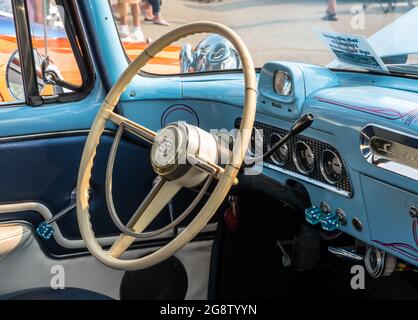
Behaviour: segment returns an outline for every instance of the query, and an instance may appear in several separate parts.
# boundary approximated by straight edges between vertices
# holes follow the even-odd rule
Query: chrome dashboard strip
[[[19,141],[34,140],[54,138],[60,137],[81,136],[86,136],[89,134],[90,130],[74,130],[72,131],[62,131],[43,133],[39,133],[24,135],[23,135],[0,137],[0,143],[5,143]],[[109,130],[105,130],[104,133],[109,135],[113,135],[116,133],[113,131]]]
[[[339,189],[321,182],[303,175],[285,169],[268,163],[264,163],[264,167],[280,172],[298,179],[309,183],[338,194],[347,198],[351,198],[352,197],[352,193],[342,190]]]
[[[375,166],[403,176],[411,178],[418,181],[418,136],[414,136],[409,134],[373,124],[369,124],[362,129],[360,139],[360,150],[367,162]]]

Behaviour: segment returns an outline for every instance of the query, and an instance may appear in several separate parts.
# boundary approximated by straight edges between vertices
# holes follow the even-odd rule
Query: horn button
[[[151,163],[155,172],[159,175],[168,180],[183,180],[183,184],[188,185],[192,184],[193,186],[202,182],[208,175],[192,166],[188,161],[188,155],[200,155],[207,159],[216,162],[217,156],[217,146],[216,139],[209,133],[199,128],[182,122],[178,122],[169,125],[159,132],[152,147],[151,154]]]

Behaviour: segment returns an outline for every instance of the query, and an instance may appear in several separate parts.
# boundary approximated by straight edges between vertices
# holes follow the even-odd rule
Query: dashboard
[[[263,151],[289,131],[292,126],[303,114],[311,113],[315,119],[311,127],[294,137],[279,151],[253,171],[261,175],[259,186],[280,191],[281,186],[292,185],[295,181],[305,189],[310,201],[303,200],[295,193],[289,201],[297,208],[311,210],[311,222],[315,222],[317,211],[331,213],[322,216],[329,220],[320,221],[317,228],[335,229],[350,235],[364,243],[418,266],[418,147],[418,92],[417,79],[357,72],[334,71],[320,66],[276,61],[267,63],[258,73],[258,100],[255,127],[263,130],[254,135],[254,140],[261,138]],[[176,104],[164,105],[165,93],[158,91],[160,101],[150,101],[146,107],[140,108],[134,103],[125,103],[123,113],[129,118],[156,130],[168,123],[178,120],[184,120],[209,131],[213,128],[225,128],[232,129],[239,124],[244,98],[242,93],[243,83],[242,74],[233,72],[198,75],[181,78],[181,90]],[[150,109],[163,115],[161,123],[148,115]],[[261,181],[269,181],[265,186]],[[152,81],[163,81],[157,78]]]
[[[416,87],[416,80],[390,76],[361,73],[335,72],[319,66],[284,62],[268,62],[260,72],[257,119],[253,136],[253,142],[258,139],[263,141],[264,153],[285,135],[296,120],[303,114],[310,113],[315,117],[314,125],[301,134],[292,138],[269,159],[263,165],[263,174],[282,183],[292,179],[297,180],[307,189],[313,206],[306,209],[306,219],[313,224],[317,224],[327,231],[341,230],[373,246],[418,266],[418,93]],[[240,119],[236,119],[235,126],[239,124]]]

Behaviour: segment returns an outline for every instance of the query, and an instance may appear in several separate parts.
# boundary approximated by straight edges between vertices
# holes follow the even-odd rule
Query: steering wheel
[[[232,185],[238,183],[237,177],[249,144],[255,119],[257,94],[255,68],[247,47],[236,33],[224,25],[210,22],[196,22],[176,29],[159,38],[143,51],[128,67],[110,91],[98,112],[88,136],[81,160],[77,192],[77,218],[80,232],[88,250],[102,263],[109,267],[122,270],[138,270],[158,264],[171,256],[188,243],[205,227],[227,196]],[[217,33],[228,39],[235,47],[241,58],[245,82],[245,96],[243,112],[238,136],[234,141],[232,152],[228,153],[226,166],[217,165],[220,154],[219,142],[215,136],[197,127],[183,123],[172,123],[157,133],[115,113],[114,109],[126,87],[148,61],[170,44],[180,39],[198,33]],[[119,126],[117,135],[119,140],[122,131],[126,130],[152,144],[151,153],[151,163],[155,172],[160,178],[133,216],[128,226],[131,234],[122,233],[109,250],[104,250],[96,239],[90,220],[89,207],[89,193],[91,172],[100,138],[104,132],[108,120]],[[122,255],[136,239],[131,233],[141,234],[177,193],[183,188],[194,188],[207,183],[209,179],[218,179],[217,183],[209,198],[197,215],[187,227],[167,244],[151,254],[135,259],[121,259]],[[112,175],[108,173],[106,180],[107,198],[111,200],[111,183]],[[110,208],[114,202],[107,200]],[[112,171],[113,165],[107,168]]]

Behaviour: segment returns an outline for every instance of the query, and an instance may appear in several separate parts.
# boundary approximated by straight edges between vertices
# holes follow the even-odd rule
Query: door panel
[[[0,141],[0,181],[4,181],[0,186],[0,222],[22,220],[35,227],[46,219],[62,210],[69,204],[71,195],[77,183],[78,169],[86,138],[87,131],[12,138]],[[128,137],[121,141],[115,161],[113,180],[113,188],[115,207],[122,221],[126,223],[150,190],[155,176],[149,161],[149,146],[132,140]],[[96,236],[103,238],[119,235],[119,231],[114,225],[108,213],[105,196],[105,178],[107,159],[113,140],[113,134],[110,132],[103,136],[97,152],[91,183],[91,219]],[[58,222],[59,229],[55,231],[55,240],[44,241],[44,245],[56,256],[85,250],[83,244],[74,240],[81,240],[75,210]],[[173,202],[174,217],[178,216],[191,202],[195,192],[183,190]],[[167,207],[150,226],[148,230],[154,230],[171,222],[171,217]],[[113,243],[110,239],[105,244]]]
[[[67,206],[70,201],[71,194],[77,183],[78,170],[87,132],[57,134],[14,138],[0,141],[0,182],[0,204],[10,204],[37,203],[43,205],[54,215]],[[116,160],[115,167],[114,183],[115,205],[123,221],[127,221],[151,187],[154,176],[149,163],[148,157],[149,151],[147,147],[125,140],[120,145]],[[92,188],[92,222],[99,237],[119,234],[108,215],[104,193],[105,173],[108,155],[113,139],[112,135],[108,134],[103,137],[99,147],[93,172],[91,184]],[[80,239],[76,217],[75,211],[58,222],[61,235],[67,239]],[[0,222],[15,220],[24,220],[36,227],[44,218],[38,212],[28,211],[9,213],[0,213]],[[162,213],[160,220],[155,221],[154,227],[166,222]],[[21,209],[31,209],[27,206]]]
[[[109,268],[99,263],[94,257],[87,255],[74,257],[70,256],[64,257],[58,260],[46,254],[29,227],[16,224],[0,225],[0,237],[4,228],[16,228],[24,233],[22,237],[18,236],[17,245],[13,246],[13,250],[8,252],[0,252],[0,297],[6,299],[9,294],[17,291],[26,290],[30,288],[50,288],[54,268],[59,267],[65,269],[65,287],[85,289],[100,293],[116,299],[120,299],[120,285],[125,272]],[[208,279],[205,275],[209,273],[212,241],[201,241],[191,243],[177,253],[176,257],[180,260],[186,271],[188,276],[187,291],[185,299],[206,299],[208,290]],[[133,256],[142,256],[156,249],[155,248],[143,248],[132,251],[128,253]],[[137,288],[143,291],[148,288]],[[2,243],[0,238],[0,251]]]

